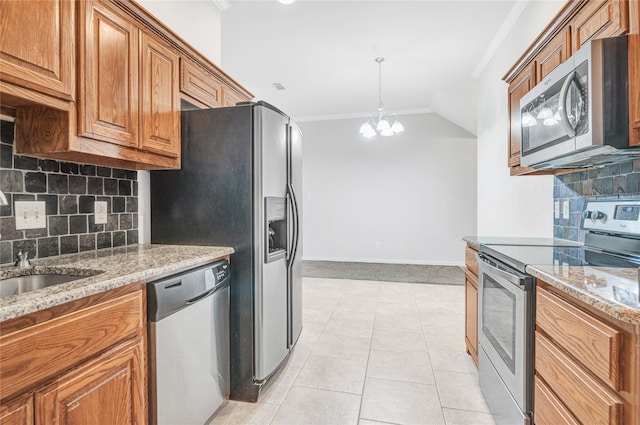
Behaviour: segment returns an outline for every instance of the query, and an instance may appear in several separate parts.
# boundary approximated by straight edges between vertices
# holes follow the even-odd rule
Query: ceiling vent
[[[286,89],[286,88],[282,83],[276,82],[277,83],[273,83],[273,85],[277,90],[281,91]]]

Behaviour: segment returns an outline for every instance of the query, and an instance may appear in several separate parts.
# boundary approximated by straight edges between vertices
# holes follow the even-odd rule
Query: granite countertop
[[[581,243],[562,239],[552,238],[519,237],[502,237],[480,236],[464,236],[463,240],[479,251],[480,245],[511,245],[524,246],[528,245],[541,246],[578,246],[582,245]]]
[[[233,253],[235,249],[227,247],[165,245],[133,245],[125,247],[106,249],[43,259],[33,260],[33,267],[28,272],[9,266],[0,268],[0,280],[19,275],[44,273],[86,276],[80,279],[38,290],[12,296],[0,298],[0,322],[45,309],[71,301],[140,281],[149,281],[203,265]]]
[[[588,266],[579,266],[557,265],[553,266],[537,265],[528,265],[525,270],[530,274],[542,280],[570,296],[579,300],[603,312],[620,321],[633,324],[640,324],[640,313],[638,268],[611,268]]]

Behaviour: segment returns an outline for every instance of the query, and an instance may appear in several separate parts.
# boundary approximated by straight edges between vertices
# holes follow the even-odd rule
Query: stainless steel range
[[[528,424],[533,423],[533,397],[535,309],[534,304],[535,279],[526,273],[527,265],[587,265],[603,267],[640,267],[640,200],[620,200],[598,201],[594,200],[587,203],[582,220],[582,229],[587,230],[584,246],[527,246],[481,245],[478,256],[479,272],[479,310],[478,325],[480,386],[498,425]]]

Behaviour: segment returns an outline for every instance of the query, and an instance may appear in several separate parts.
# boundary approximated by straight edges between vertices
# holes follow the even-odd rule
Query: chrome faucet
[[[28,258],[28,252],[24,253],[22,249],[19,249],[17,255],[17,260],[15,263],[15,267],[22,268],[26,268],[31,267],[31,264]]]

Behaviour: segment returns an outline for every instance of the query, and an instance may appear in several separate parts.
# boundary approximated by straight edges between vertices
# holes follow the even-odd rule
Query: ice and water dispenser
[[[268,263],[285,257],[287,250],[287,228],[286,205],[286,198],[282,197],[265,197],[265,242],[266,246],[265,255],[265,262]]]

